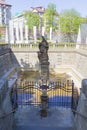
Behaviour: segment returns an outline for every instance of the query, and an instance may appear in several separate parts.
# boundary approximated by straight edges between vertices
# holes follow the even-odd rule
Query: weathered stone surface
[[[83,79],[82,82],[82,90],[86,97],[87,99],[87,79]]]
[[[69,69],[70,67],[74,69],[73,70],[77,71],[82,77],[87,77],[87,61],[86,63],[87,59],[87,51],[81,50],[77,49],[79,50],[73,49],[62,49],[58,48],[54,47],[56,48],[49,49],[48,54],[50,63],[49,68],[62,68],[63,65],[65,69],[66,68],[68,67]],[[15,50],[13,50],[14,54],[18,61],[21,67],[27,66],[26,65],[27,63],[28,67],[33,67],[34,69],[34,67],[38,69],[39,67],[39,61],[37,55],[38,47],[37,49],[33,48],[29,50],[28,48],[26,49],[19,48],[15,48]],[[27,55],[27,59],[26,61],[26,57]],[[84,68],[83,66],[84,63]]]
[[[78,128],[75,130],[87,130],[87,79],[83,79],[82,82],[82,87],[79,100],[77,110],[78,114],[76,114],[75,119],[76,128]]]
[[[1,89],[0,88],[0,130],[13,130],[13,122],[14,118],[13,117],[13,113],[7,114],[12,111],[12,107],[10,97],[10,89],[7,88],[7,85],[4,81],[4,83]],[[4,116],[4,118],[1,118],[2,117]]]
[[[11,51],[11,53],[9,52],[6,53],[2,55],[0,53],[0,77],[2,77],[5,73],[6,75],[6,71],[7,72],[12,68],[16,66],[19,66],[19,64],[14,55]],[[4,51],[4,50],[3,49],[3,51]]]
[[[76,114],[75,118],[76,130],[87,130],[87,119],[85,117],[87,117],[87,99],[83,93],[82,92],[79,99],[79,103],[78,104],[77,110],[80,114]],[[83,116],[85,116],[84,118]],[[83,116],[80,116],[83,115]],[[81,115],[80,114],[81,114]]]

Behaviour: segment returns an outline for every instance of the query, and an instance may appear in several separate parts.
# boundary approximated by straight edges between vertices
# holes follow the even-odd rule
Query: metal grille
[[[45,89],[47,90],[47,94],[49,98],[48,105],[48,107],[61,107],[72,108],[76,108],[78,100],[77,97],[77,90],[75,89],[73,81],[69,81],[69,80],[65,83],[61,83],[60,81],[56,82],[50,82],[50,85],[46,87],[46,85],[41,87],[41,86],[36,85],[36,82],[27,81],[23,83],[21,83],[21,85],[17,87],[18,101],[18,106],[22,106],[20,107],[27,106],[37,106],[41,104],[41,102],[40,98],[42,94],[43,89]]]

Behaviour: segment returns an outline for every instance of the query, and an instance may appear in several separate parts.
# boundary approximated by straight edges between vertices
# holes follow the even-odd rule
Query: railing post
[[[74,106],[74,83],[72,79],[72,102],[71,107],[73,110]]]

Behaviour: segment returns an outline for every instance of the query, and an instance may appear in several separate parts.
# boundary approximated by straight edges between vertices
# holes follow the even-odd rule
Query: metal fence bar
[[[53,84],[51,84],[50,88],[47,89],[47,91],[49,99],[49,108],[50,106],[59,107],[64,107],[68,108],[69,107],[73,108],[77,107],[74,105],[76,105],[74,101],[75,99],[74,95],[75,91],[74,88],[74,84],[73,80],[72,83],[68,81],[66,82],[68,83],[63,83],[59,81],[54,83],[53,81]],[[23,83],[22,84],[19,89],[19,87],[17,88],[18,98],[19,98],[18,101],[18,106],[19,104],[22,108],[24,106],[22,105],[29,106],[35,106],[40,105],[40,99],[41,93],[42,91],[40,87],[35,87],[35,82],[33,81],[26,81],[27,82]]]

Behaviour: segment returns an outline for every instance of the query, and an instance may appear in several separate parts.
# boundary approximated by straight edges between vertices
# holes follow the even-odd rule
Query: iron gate
[[[73,81],[66,80],[68,81],[65,83],[61,83],[60,81],[56,82],[50,82],[50,85],[45,88],[46,86],[47,85],[43,86],[45,85],[41,86],[43,87],[36,85],[36,82],[27,81],[23,83],[21,83],[21,85],[17,87],[17,91],[18,97],[17,95],[18,99],[17,98],[18,102],[17,100],[18,103],[18,106],[22,106],[20,107],[27,106],[37,106],[41,104],[40,96],[42,95],[42,91],[45,89],[47,90],[47,94],[49,98],[49,99],[48,103],[49,107],[59,107],[74,108],[76,109],[77,104],[78,100],[77,90],[75,89]]]

